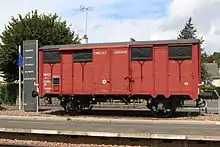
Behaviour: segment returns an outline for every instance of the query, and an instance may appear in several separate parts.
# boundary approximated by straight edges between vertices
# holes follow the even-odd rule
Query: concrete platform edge
[[[98,137],[109,137],[128,138],[147,139],[158,139],[177,140],[193,140],[214,141],[220,141],[220,136],[209,136],[191,135],[187,135],[169,134],[163,134],[145,133],[127,133],[101,132],[94,132],[78,131],[52,130],[33,129],[29,129],[11,128],[0,128],[0,132],[11,133],[21,133],[36,134],[61,135],[83,136]]]

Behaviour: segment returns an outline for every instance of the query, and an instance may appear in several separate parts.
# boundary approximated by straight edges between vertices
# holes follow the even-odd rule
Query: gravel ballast
[[[39,147],[132,147],[130,146],[126,146],[112,145],[104,145],[88,144],[73,144],[69,143],[53,142],[42,141],[26,140],[16,140],[4,139],[0,139],[0,145],[5,145],[22,146],[27,146],[34,147],[32,146]],[[133,147],[140,147],[138,146],[132,146]]]

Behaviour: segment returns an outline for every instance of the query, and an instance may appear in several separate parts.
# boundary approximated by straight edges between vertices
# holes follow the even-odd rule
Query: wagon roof
[[[198,39],[177,39],[173,40],[160,40],[144,41],[138,41],[122,42],[113,42],[97,43],[80,44],[73,44],[57,45],[49,45],[41,47],[40,49],[51,49],[66,48],[70,48],[85,47],[98,46],[96,47],[101,46],[116,46],[133,45],[139,45],[146,44],[144,45],[150,44],[148,45],[153,44],[187,44],[198,43],[201,41]]]

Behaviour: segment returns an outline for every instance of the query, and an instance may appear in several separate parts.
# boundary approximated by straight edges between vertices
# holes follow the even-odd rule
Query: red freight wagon
[[[55,45],[40,47],[39,52],[39,96],[48,98],[55,97],[59,98],[61,102],[61,106],[68,112],[80,112],[86,109],[91,110],[93,104],[100,102],[105,102],[110,99],[119,100],[126,103],[130,103],[141,99],[147,101],[147,107],[152,111],[155,116],[169,116],[175,111],[177,107],[182,105],[184,100],[196,100],[200,101],[199,94],[199,88],[201,79],[200,45],[199,40],[188,39],[182,40],[145,41],[110,43],[76,44],[70,45]]]

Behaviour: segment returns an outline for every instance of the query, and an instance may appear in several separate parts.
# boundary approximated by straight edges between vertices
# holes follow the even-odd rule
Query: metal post
[[[85,25],[85,31],[86,37],[85,40],[87,45],[88,43],[88,36],[87,31],[88,17],[88,7],[86,10],[86,18],[85,22],[86,20]]]
[[[85,42],[87,45],[88,41],[87,28],[88,24],[88,12],[90,9],[90,7],[86,7],[82,5],[80,5],[80,11],[84,12],[84,10],[86,14],[84,15],[86,15],[85,18],[85,35],[84,36]]]
[[[19,84],[19,94],[18,92],[19,96],[18,94],[19,104],[19,110],[23,109],[22,108],[21,103],[21,95],[22,97],[21,88],[21,66],[19,66],[19,82],[18,80]],[[18,51],[20,55],[21,53],[21,47],[19,44],[19,51]]]
[[[218,107],[217,105],[218,109],[217,107],[218,111],[218,114],[220,114],[220,96],[216,90],[213,91],[216,93],[217,97]]]
[[[86,8],[86,12],[85,25],[85,33],[87,37],[87,25],[88,21],[87,23],[88,19],[88,8]]]

